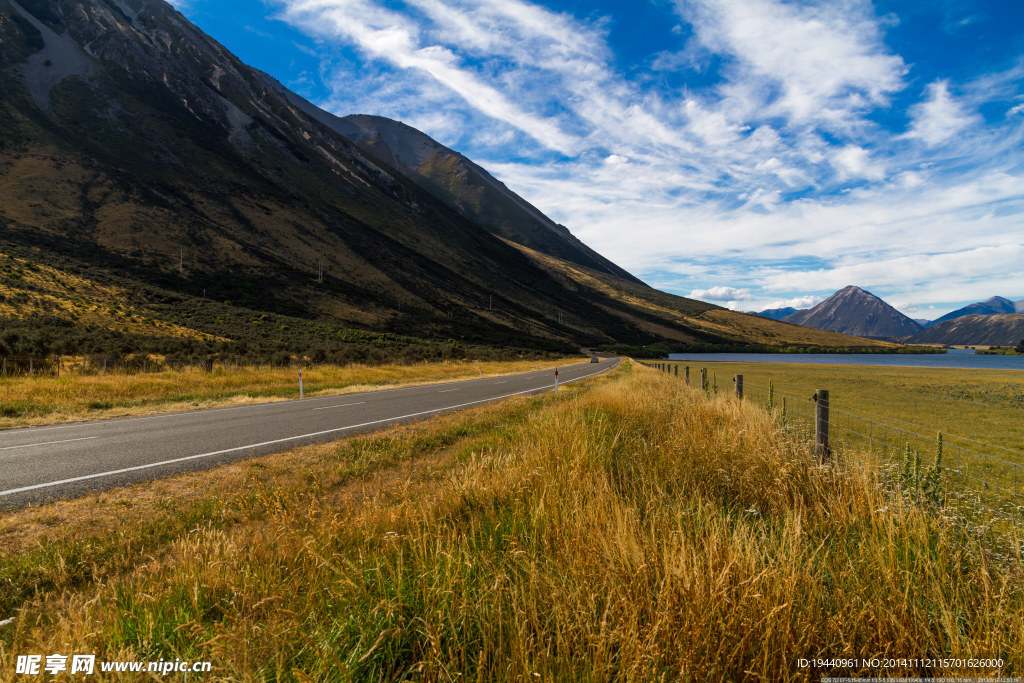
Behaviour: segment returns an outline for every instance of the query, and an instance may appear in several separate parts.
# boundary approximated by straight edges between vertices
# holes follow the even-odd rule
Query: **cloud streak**
[[[857,284],[902,302],[954,307],[982,295],[1024,296],[1019,234],[1024,203],[1023,63],[1004,64],[965,80],[919,75],[914,64],[888,45],[886,31],[898,18],[879,18],[867,0],[799,4],[774,0],[680,0],[664,13],[663,41],[677,41],[673,51],[653,48],[643,64],[622,64],[614,4],[603,15],[580,18],[520,0],[276,0],[281,18],[333,49],[354,49],[356,58],[325,60],[325,78],[333,94],[321,104],[336,113],[375,113],[402,119],[475,159],[524,197],[622,265],[670,291],[748,306],[817,299],[846,284]],[[682,82],[678,87],[650,87],[660,82]]]

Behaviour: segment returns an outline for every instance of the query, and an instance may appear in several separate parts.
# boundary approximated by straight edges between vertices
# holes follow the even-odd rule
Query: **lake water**
[[[803,363],[849,365],[863,365],[905,367],[933,367],[1024,370],[1024,356],[984,355],[977,355],[971,350],[950,349],[946,354],[776,354],[754,353],[714,353],[670,354],[668,360],[694,362],[754,362],[777,363]]]

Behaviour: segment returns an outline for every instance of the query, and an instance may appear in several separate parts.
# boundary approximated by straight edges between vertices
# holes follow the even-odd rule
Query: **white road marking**
[[[288,437],[216,451],[114,470],[75,477],[7,490],[0,492],[0,497],[56,486],[136,471],[256,448],[360,428],[373,425],[421,416],[493,401],[543,390],[555,385],[547,385],[521,391],[440,408],[376,420],[354,425]],[[612,369],[614,365],[600,371],[562,382],[564,384],[575,382]]]
[[[367,402],[363,401],[359,402],[343,404],[318,408],[314,408],[313,411],[331,409],[350,406],[365,404]]]
[[[21,448],[27,448],[35,446],[41,446],[78,441],[93,439],[99,438],[95,436],[90,437],[84,437],[47,442],[35,443],[4,447],[0,447],[0,451]]]
[[[89,427],[114,423],[154,420],[184,416],[202,415],[216,412],[288,406],[299,400],[309,402],[336,399],[345,394],[335,394],[299,399],[290,399],[230,407],[192,410],[136,417],[114,418],[89,422],[81,422],[20,429],[15,431],[29,431],[36,432]],[[418,384],[411,386],[388,388],[382,388],[365,392],[358,392],[349,395],[357,396],[368,393],[377,394],[388,394],[406,391],[430,389],[431,384]],[[480,377],[454,380],[442,381],[435,384],[480,382]],[[536,374],[536,371],[525,374],[527,375]],[[0,435],[5,433],[0,429]]]
[[[447,393],[461,390],[461,388],[455,388],[457,389],[453,389],[441,390],[436,393]]]

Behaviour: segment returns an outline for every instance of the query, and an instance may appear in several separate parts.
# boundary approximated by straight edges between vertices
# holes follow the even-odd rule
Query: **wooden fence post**
[[[677,363],[674,367],[674,373],[675,377],[678,377],[679,375],[679,366]]]
[[[684,377],[685,383],[688,387],[690,383],[690,370],[689,366],[685,366],[684,369]]]
[[[829,390],[819,389],[814,396],[816,408],[815,450],[819,461],[823,464],[827,463],[830,458],[829,435]]]
[[[735,395],[738,400],[742,401],[743,397],[743,375],[739,374],[734,377],[735,387]]]
[[[706,392],[708,391],[707,372],[707,368],[701,368],[701,386],[702,390]]]

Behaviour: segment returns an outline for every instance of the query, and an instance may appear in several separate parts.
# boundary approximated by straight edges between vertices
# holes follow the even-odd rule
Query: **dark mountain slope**
[[[427,337],[506,345],[574,346],[609,342],[644,343],[685,334],[706,342],[737,335],[716,327],[693,335],[677,314],[661,315],[628,296],[611,297],[603,288],[568,287],[555,271],[498,236],[504,231],[561,258],[615,278],[615,282],[669,301],[692,316],[718,307],[657,292],[595,254],[516,197],[475,171],[488,190],[501,193],[509,215],[532,217],[516,228],[480,227],[465,204],[435,188],[436,195],[363,150],[324,121],[333,120],[242,63],[164,2],[151,0],[0,0],[0,250],[88,277],[97,287],[113,281],[125,291],[186,301],[213,300],[243,309]],[[792,343],[785,325],[775,335],[779,344]],[[494,199],[480,195],[478,213]]]
[[[349,141],[296,109],[275,88],[163,3],[147,1],[31,2],[31,9],[2,0],[5,55],[3,74],[3,164],[0,168],[0,237],[9,244],[35,247],[165,286],[283,312],[330,316],[368,325],[404,317],[411,327],[444,332],[456,317],[477,321],[486,336],[525,329],[543,337],[571,339],[572,325],[550,326],[560,307],[578,320],[600,312],[581,301],[561,301],[561,288],[523,256],[405,178],[377,166]],[[492,295],[500,302],[501,317],[475,314]],[[77,66],[62,69],[60,78],[45,78],[58,58]],[[313,281],[323,262],[325,282]],[[179,271],[179,253],[187,267]]]
[[[357,115],[338,117],[323,111],[268,77],[291,102],[324,124],[355,142],[366,152],[401,172],[483,227],[514,242],[584,266],[638,282],[635,277],[595,252],[572,235],[565,227],[554,222],[470,159],[442,145],[423,133],[403,123],[379,116]]]
[[[998,296],[994,296],[982,302],[977,302],[951,312],[932,321],[932,325],[968,315],[1012,314],[1022,312],[1017,309],[1017,305],[1014,301]]]
[[[917,333],[922,329],[920,325],[901,313],[879,298],[856,286],[846,286],[824,301],[809,309],[797,312],[783,319],[787,322],[864,337],[897,339]]]
[[[935,324],[909,339],[913,343],[960,345],[1014,346],[1024,338],[1024,314],[976,314],[963,316]]]

